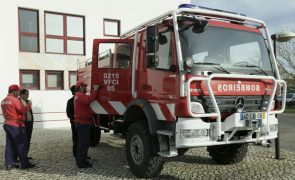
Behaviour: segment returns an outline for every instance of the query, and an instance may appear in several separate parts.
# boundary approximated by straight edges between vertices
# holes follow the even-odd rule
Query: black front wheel
[[[163,162],[162,158],[152,153],[152,139],[150,134],[149,133],[148,127],[144,121],[139,121],[131,124],[128,129],[126,139],[126,152],[128,164],[129,165],[132,172],[134,174],[139,177],[144,178],[149,178],[153,177],[158,176],[163,168]]]
[[[186,148],[179,148],[178,151],[178,155],[181,156],[182,156],[190,149]]]
[[[243,160],[245,157],[247,153],[248,149],[248,144],[244,143],[246,144],[234,144],[226,145],[210,146],[207,148],[207,152],[208,150],[210,156],[211,156],[216,163],[221,164],[232,164],[237,163]]]

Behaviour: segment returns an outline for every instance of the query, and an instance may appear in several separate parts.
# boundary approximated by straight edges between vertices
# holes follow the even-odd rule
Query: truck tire
[[[99,144],[101,136],[101,131],[99,127],[93,126],[91,128],[91,141],[90,146],[93,147]]]
[[[221,164],[232,164],[237,163],[243,160],[245,157],[247,153],[248,149],[248,144],[246,143],[244,144],[233,144],[227,145],[211,146],[207,147],[207,151],[208,151],[210,156],[211,156],[216,163]]]
[[[152,139],[150,134],[148,128],[147,124],[143,121],[139,121],[131,124],[128,129],[126,139],[126,153],[128,164],[130,168],[132,173],[139,177],[144,178],[149,178],[153,177],[158,176],[163,168],[164,163],[162,158],[152,153]]]
[[[190,149],[188,148],[179,148],[178,150],[177,148],[178,154],[178,156],[182,156]]]

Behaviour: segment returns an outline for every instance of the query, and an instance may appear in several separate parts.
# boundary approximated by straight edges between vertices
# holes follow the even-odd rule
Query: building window
[[[85,54],[85,18],[82,16],[70,15],[57,13],[45,12],[45,36],[46,52],[49,53],[72,54],[83,55]]]
[[[77,80],[77,72],[75,71],[69,71],[69,87],[70,87],[76,84]]]
[[[119,37],[120,35],[120,20],[108,19],[103,19],[103,28],[104,36],[108,36]]]
[[[63,86],[63,71],[47,71],[45,72],[46,76],[46,89],[60,89],[60,90],[64,89]]]
[[[26,9],[20,8],[18,9],[19,27],[19,50],[23,52],[39,52],[39,25],[38,20],[39,22],[38,15],[38,11],[36,10]]]
[[[31,89],[35,89],[35,90],[39,89],[39,71],[37,70],[20,70],[20,84],[22,88]]]

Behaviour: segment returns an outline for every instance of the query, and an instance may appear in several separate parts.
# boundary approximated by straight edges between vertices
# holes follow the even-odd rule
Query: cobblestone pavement
[[[85,169],[77,169],[74,159],[71,153],[71,133],[69,129],[56,129],[52,130],[44,129],[34,129],[30,154],[33,158],[33,162],[37,164],[37,167],[29,170],[16,170],[6,171],[4,168],[4,160],[5,134],[3,130],[0,130],[0,161],[2,164],[0,167],[0,179],[93,179],[137,179],[129,170],[125,154],[125,141],[112,135],[107,134],[103,134],[101,143],[96,147],[90,148],[89,154],[92,158],[93,168]],[[279,161],[274,159],[274,149],[257,146],[250,146],[247,156],[242,162],[232,165],[219,165],[215,164],[208,154],[205,148],[197,148],[189,150],[184,156],[167,159],[161,174],[157,179],[231,179],[263,179],[267,180],[272,179],[294,179],[295,175],[295,152],[281,150],[281,156],[285,158]]]

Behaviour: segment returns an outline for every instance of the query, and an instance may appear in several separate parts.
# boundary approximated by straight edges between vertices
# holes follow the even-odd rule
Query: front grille
[[[270,96],[240,96],[238,97],[243,97],[245,101],[245,106],[243,110],[245,112],[254,112],[260,110],[264,110],[267,105],[267,101],[269,97]],[[215,96],[218,106],[221,113],[231,113],[236,112],[235,105],[235,101],[238,96]],[[205,112],[214,112],[214,108],[209,96],[191,96],[191,101],[200,103],[203,105]]]

